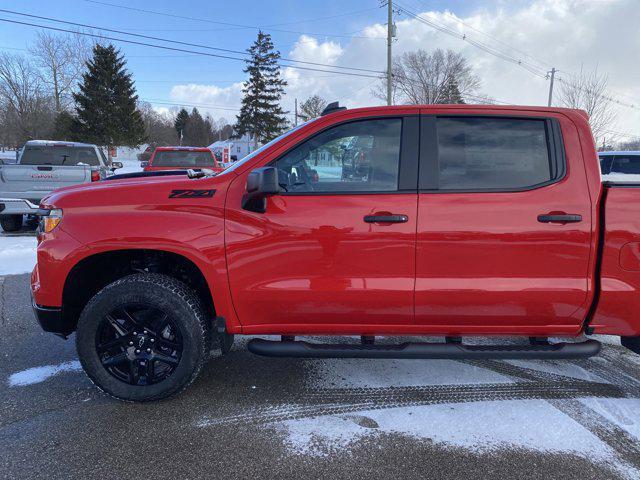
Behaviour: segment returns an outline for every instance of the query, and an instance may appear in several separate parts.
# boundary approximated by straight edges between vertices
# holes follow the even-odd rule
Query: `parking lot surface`
[[[78,366],[73,337],[66,341],[40,331],[29,307],[28,275],[0,276],[0,452],[0,478],[276,478],[407,479],[430,478],[577,479],[640,478],[640,358],[616,345],[605,345],[600,357],[578,361],[517,361],[323,360],[269,359],[251,355],[240,340],[227,357],[213,356],[195,383],[183,394],[161,402],[146,404],[123,403],[105,396],[93,386]]]

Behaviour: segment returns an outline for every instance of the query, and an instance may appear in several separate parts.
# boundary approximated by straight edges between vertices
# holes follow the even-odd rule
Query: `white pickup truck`
[[[30,140],[18,152],[17,164],[0,164],[0,225],[4,231],[16,231],[22,227],[24,215],[34,215],[38,211],[40,200],[54,190],[62,187],[100,180],[113,174],[114,170],[123,166],[120,162],[111,162],[99,147],[92,144],[39,140]]]

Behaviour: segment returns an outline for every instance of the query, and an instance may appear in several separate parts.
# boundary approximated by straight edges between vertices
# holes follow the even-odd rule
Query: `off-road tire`
[[[204,309],[195,293],[184,283],[166,275],[151,273],[142,273],[124,277],[108,285],[101,290],[87,303],[79,318],[76,335],[76,345],[81,365],[92,382],[106,393],[121,400],[141,402],[158,400],[183,391],[195,379],[208,355],[210,328]],[[158,383],[149,385],[132,385],[120,380],[112,375],[103,367],[96,349],[96,336],[99,325],[108,312],[128,302],[133,303],[139,302],[149,304],[171,314],[180,320],[178,326],[183,342],[183,351],[178,365],[172,374]]]
[[[22,228],[23,220],[23,215],[0,215],[0,225],[5,232],[14,232],[18,231]]]

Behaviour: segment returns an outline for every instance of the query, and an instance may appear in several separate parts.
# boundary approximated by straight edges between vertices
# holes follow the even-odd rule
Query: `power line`
[[[82,35],[91,37],[136,45],[193,54],[205,56],[246,62],[246,58],[241,58],[224,55],[210,53],[152,44],[132,40],[110,37],[108,36],[76,31],[55,27],[36,24],[10,19],[0,18],[1,22],[11,23],[62,32]],[[338,71],[298,66],[299,65],[277,64],[282,67],[321,72],[342,75],[369,78],[378,78],[378,76],[344,71]]]
[[[187,42],[140,34],[133,33],[122,30],[113,29],[80,23],[68,21],[42,16],[3,9],[0,9],[0,12],[48,21],[70,25],[78,27],[93,29],[132,36],[134,37],[180,45],[230,53],[244,55],[248,55],[248,52],[244,51],[228,49],[206,45]],[[380,71],[361,68],[333,65],[315,62],[311,62],[285,58],[281,56],[280,61],[292,62],[311,65],[329,67],[339,69],[376,73],[380,74]]]
[[[331,37],[353,38],[352,34],[333,34],[287,30],[271,28],[268,26],[250,25],[227,22],[223,22],[204,18],[193,17],[145,9],[106,2],[94,0],[84,0],[85,2],[94,4],[135,11],[142,13],[150,14],[168,17],[214,24],[234,27],[243,29],[266,30],[268,29],[275,32],[313,35]],[[362,36],[361,38],[372,38],[370,37]]]

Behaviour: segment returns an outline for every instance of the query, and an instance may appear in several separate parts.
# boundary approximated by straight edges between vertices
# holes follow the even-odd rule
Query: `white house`
[[[255,150],[255,146],[253,141],[248,134],[238,138],[231,138],[227,140],[222,140],[212,143],[208,148],[217,153],[222,154],[223,149],[229,147],[230,157],[233,161],[239,160]]]

